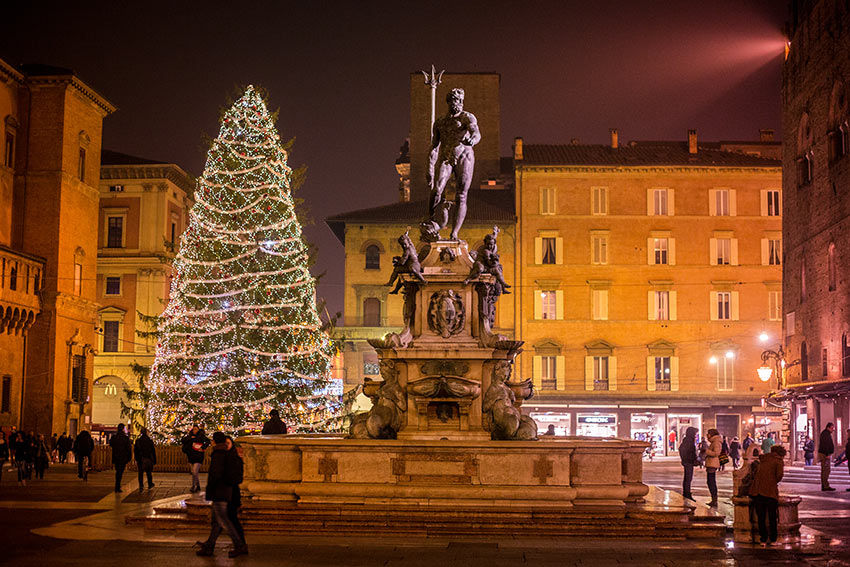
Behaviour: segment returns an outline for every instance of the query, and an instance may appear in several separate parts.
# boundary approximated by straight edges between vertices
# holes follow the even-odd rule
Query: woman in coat
[[[755,473],[749,494],[753,501],[758,521],[758,526],[761,545],[764,547],[777,541],[778,533],[778,513],[779,501],[778,484],[783,477],[784,471],[783,459],[787,452],[781,445],[773,445],[769,454],[764,454],[759,457],[759,465]]]
[[[732,461],[733,465],[733,469],[738,469],[740,462],[741,457],[740,444],[739,440],[737,436],[734,436],[729,446],[729,456]]]
[[[718,495],[716,481],[716,473],[720,466],[720,462],[719,458],[722,451],[722,438],[717,429],[712,428],[707,431],[708,444],[706,451],[705,465],[707,474],[707,485],[711,496],[710,507],[718,507]]]

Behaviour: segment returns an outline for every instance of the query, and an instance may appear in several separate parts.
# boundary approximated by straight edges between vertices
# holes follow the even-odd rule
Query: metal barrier
[[[180,445],[156,445],[157,462],[154,468],[154,472],[188,472],[188,461]],[[91,458],[91,466],[93,470],[109,470],[113,468],[111,447],[107,445],[96,445]],[[201,471],[206,472],[209,466],[211,451],[207,449]],[[127,469],[136,470],[135,458],[128,464]]]

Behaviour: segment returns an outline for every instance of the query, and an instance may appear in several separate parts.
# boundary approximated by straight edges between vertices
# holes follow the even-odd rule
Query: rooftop
[[[103,148],[101,152],[101,165],[145,165],[166,164],[170,162],[147,159]]]

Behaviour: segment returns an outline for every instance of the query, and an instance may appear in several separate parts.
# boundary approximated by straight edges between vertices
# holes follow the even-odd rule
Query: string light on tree
[[[292,171],[287,164],[287,155],[262,97],[250,86],[224,115],[219,134],[208,152],[206,166],[195,193],[195,202],[173,266],[170,299],[161,320],[160,337],[149,380],[151,400],[146,409],[146,424],[161,437],[173,439],[197,422],[209,430],[223,430],[235,434],[257,427],[271,407],[279,409],[283,418],[293,422],[303,407],[320,409],[335,348],[323,329],[315,307],[315,281],[308,271],[308,250],[296,215],[291,192]]]

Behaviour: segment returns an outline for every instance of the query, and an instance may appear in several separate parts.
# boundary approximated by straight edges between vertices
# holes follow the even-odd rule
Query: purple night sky
[[[497,72],[501,74],[502,153],[508,156],[514,136],[523,136],[528,143],[608,142],[608,128],[619,128],[621,144],[633,139],[686,139],[687,128],[697,128],[702,140],[734,139],[757,140],[759,127],[780,130],[780,85],[785,3],[777,0],[716,0],[704,3],[654,0],[543,1],[389,2],[361,1],[175,2],[15,2],[5,8],[4,30],[0,37],[0,57],[11,64],[34,62],[69,67],[120,109],[104,122],[104,148],[174,163],[199,176],[206,156],[203,135],[217,135],[219,110],[237,85],[260,84],[270,91],[269,107],[281,109],[278,125],[282,139],[297,138],[290,160],[292,166],[308,165],[308,178],[299,195],[307,201],[314,222],[305,231],[320,253],[314,273],[327,272],[318,288],[332,311],[342,310],[343,249],[322,220],[336,213],[395,202],[398,179],[393,164],[409,128],[408,74],[434,65],[449,72]]]

